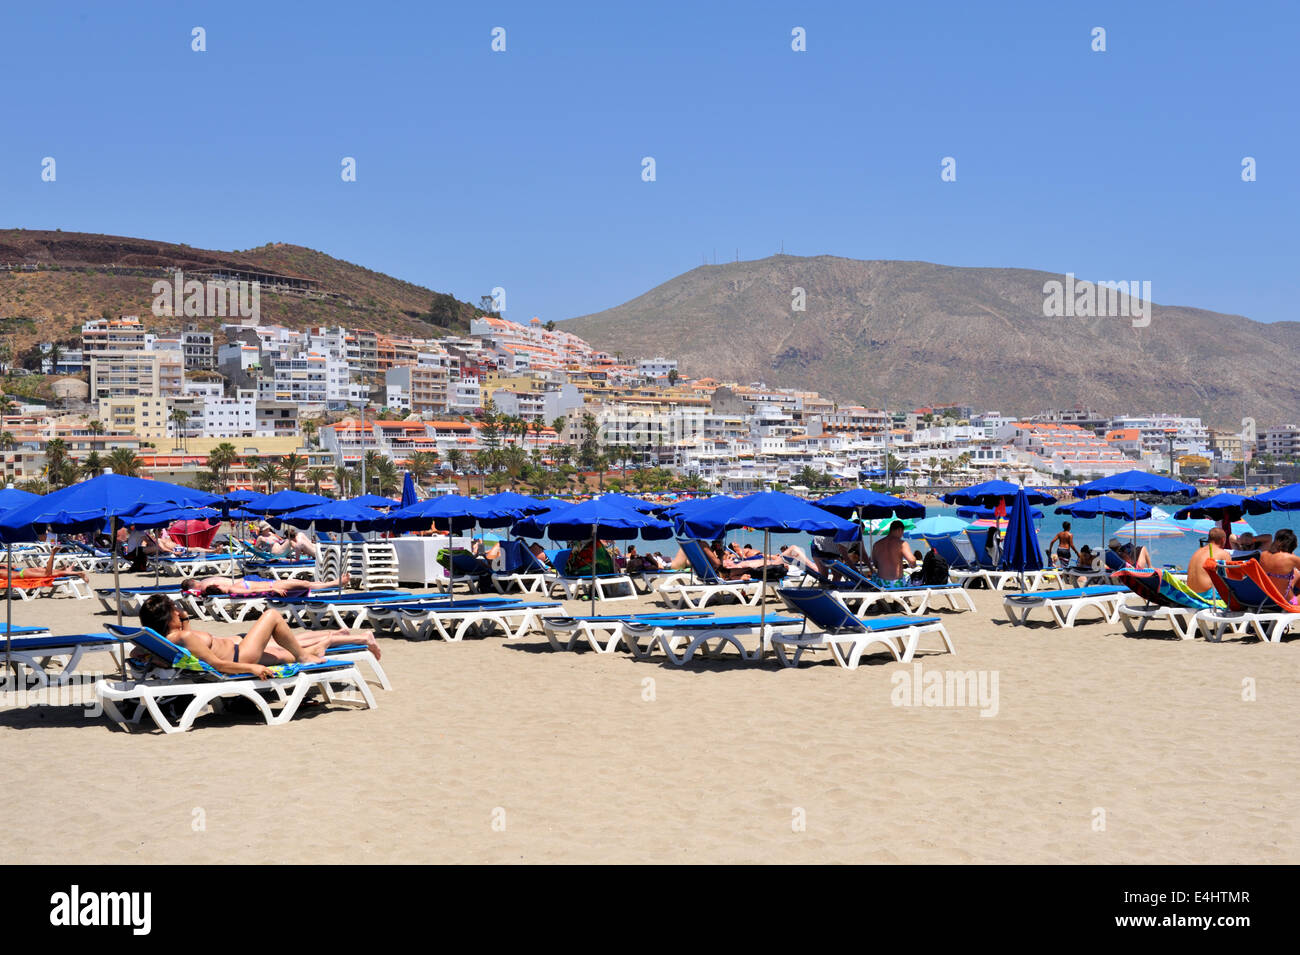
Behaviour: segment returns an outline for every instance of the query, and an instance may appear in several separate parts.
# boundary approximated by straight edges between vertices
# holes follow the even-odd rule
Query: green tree
[[[174,429],[183,453],[186,446],[186,427],[189,417],[189,412],[182,408],[178,407],[173,407],[168,419],[175,425]]]
[[[437,462],[436,455],[421,451],[412,453],[408,460],[406,469],[411,475],[414,482],[418,485],[422,485],[427,477],[434,472]]]
[[[87,479],[95,477],[102,472],[104,465],[97,451],[91,450],[81,463],[79,470],[82,477]]]
[[[284,478],[284,470],[280,463],[272,459],[266,459],[254,471],[254,478],[265,483],[267,494],[274,493],[276,484],[282,482]]]
[[[465,454],[461,449],[454,448],[448,451],[447,456],[448,464],[453,471],[462,471],[464,464]]]
[[[208,453],[207,465],[217,484],[223,491],[229,487],[229,477],[231,468],[239,459],[238,453],[233,445],[228,442],[221,442]]]
[[[106,461],[107,465],[114,473],[127,476],[139,476],[141,463],[134,451],[128,448],[120,447],[113,449],[109,454]]]
[[[296,452],[291,452],[282,458],[280,463],[284,470],[286,482],[290,490],[296,490],[298,473],[306,467],[307,459]]]
[[[305,478],[312,488],[313,493],[320,495],[322,483],[329,475],[329,471],[326,467],[314,466],[307,469],[305,473]]]

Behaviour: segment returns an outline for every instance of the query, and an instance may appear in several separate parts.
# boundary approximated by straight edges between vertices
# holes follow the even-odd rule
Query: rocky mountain
[[[1153,305],[1146,317],[1044,317],[1045,283],[1062,282],[1060,301],[1068,291],[1066,276],[1030,270],[950,267],[930,263],[780,255],[760,260],[698,267],[612,309],[567,320],[563,327],[603,349],[626,356],[677,356],[685,374],[813,389],[838,400],[895,408],[961,402],[1014,415],[1081,405],[1105,412],[1168,412],[1202,416],[1209,424],[1238,427],[1242,417],[1254,416],[1261,425],[1300,421],[1300,322],[1269,323],[1183,306]],[[1071,301],[1083,305],[1083,288],[1076,283]],[[804,311],[794,309],[802,289]]]

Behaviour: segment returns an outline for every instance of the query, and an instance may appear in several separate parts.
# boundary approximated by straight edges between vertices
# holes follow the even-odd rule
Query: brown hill
[[[679,357],[684,373],[813,389],[836,399],[894,408],[962,402],[1015,415],[1082,404],[1104,412],[1167,412],[1201,416],[1210,424],[1236,427],[1244,416],[1254,416],[1262,426],[1300,418],[1300,322],[1267,323],[1188,307],[1154,305],[1149,326],[1135,329],[1130,318],[1044,318],[1044,283],[1065,277],[1031,270],[951,267],[927,263],[781,255],[755,261],[695,268],[614,309],[566,320],[564,327],[602,349],[627,355]],[[793,288],[806,290],[806,312],[791,311]]]
[[[443,294],[299,246],[277,243],[243,251],[221,252],[144,239],[90,234],[9,229],[0,231],[0,316],[17,352],[34,341],[76,336],[82,321],[103,315],[136,314],[149,326],[176,327],[177,319],[152,317],[152,283],[178,269],[191,273],[204,268],[255,270],[310,279],[317,285],[307,294],[261,288],[261,322],[299,328],[315,325],[339,326],[426,337],[467,330],[469,319],[479,312],[474,307]]]

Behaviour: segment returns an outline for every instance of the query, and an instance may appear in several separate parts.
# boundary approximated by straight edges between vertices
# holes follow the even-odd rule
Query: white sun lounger
[[[1127,587],[1109,586],[1097,586],[1054,591],[1028,592],[1008,594],[1003,599],[1003,607],[1013,625],[1024,625],[1030,613],[1037,608],[1046,608],[1057,626],[1063,628],[1073,628],[1080,614],[1088,610],[1096,610],[1100,612],[1104,621],[1110,623],[1118,623],[1120,609],[1129,591]]]
[[[142,647],[161,660],[179,664],[185,657],[199,665],[198,670],[176,668],[159,670],[149,679],[116,683],[104,680],[96,684],[96,698],[109,718],[128,729],[138,724],[146,713],[164,733],[184,732],[191,728],[195,719],[209,708],[218,709],[224,700],[237,697],[250,701],[269,725],[279,725],[291,721],[310,690],[318,688],[328,703],[359,703],[370,709],[376,706],[373,695],[354,662],[294,664],[289,675],[265,680],[223,674],[196,660],[183,649],[149,628],[110,627],[119,637]],[[190,701],[174,723],[163,713],[162,702],[179,697]],[[333,684],[342,684],[356,689],[356,699],[347,699],[336,694]],[[264,694],[273,694],[281,705],[279,712],[273,711]],[[134,703],[132,714],[125,715],[120,706]]]
[[[119,638],[109,633],[15,636],[12,641],[11,658],[18,672],[34,680],[37,686],[61,685],[73,677],[81,660],[88,654],[113,651],[121,642]],[[61,663],[61,669],[51,675],[49,668],[56,659]],[[0,643],[0,665],[4,664],[4,644]]]
[[[559,615],[542,617],[540,622],[544,633],[552,649],[558,651],[573,651],[584,644],[596,652],[606,654],[614,652],[621,644],[636,657],[641,655],[642,649],[635,640],[624,640],[624,624],[629,623],[653,623],[662,620],[668,621],[693,618],[712,618],[711,612],[664,612],[659,613],[573,617]]]
[[[683,618],[654,621],[627,622],[623,624],[622,640],[639,660],[651,657],[657,647],[662,649],[668,661],[677,666],[685,666],[698,654],[715,659],[723,657],[728,646],[732,647],[744,662],[760,662],[773,647],[774,634],[800,627],[803,620],[792,617],[750,615],[727,617]]]
[[[384,627],[399,631],[410,640],[426,640],[436,637],[448,642],[461,642],[469,634],[485,636],[491,633],[502,633],[508,639],[516,639],[538,628],[540,617],[547,613],[562,612],[562,605],[556,602],[529,602],[505,601],[475,604],[458,601],[455,606],[442,601],[437,606],[416,606],[387,608],[380,612],[385,616]]]
[[[857,668],[862,657],[872,646],[881,645],[899,662],[910,662],[923,635],[933,633],[940,637],[947,652],[956,654],[953,642],[940,618],[905,615],[861,619],[849,609],[838,592],[811,588],[786,588],[779,593],[788,607],[801,615],[804,624],[799,633],[778,633],[772,638],[773,649],[783,667],[797,667],[805,650],[828,649],[837,665],[851,670]],[[807,623],[815,625],[819,632],[807,632]]]

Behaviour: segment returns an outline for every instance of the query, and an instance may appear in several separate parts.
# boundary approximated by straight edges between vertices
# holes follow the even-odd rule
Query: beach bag
[[[929,550],[922,561],[921,576],[921,582],[928,585],[937,585],[949,583],[949,566],[946,560],[935,550]]]
[[[567,576],[590,576],[592,573],[593,545],[589,542],[579,548],[571,550],[566,568]],[[614,562],[608,551],[602,546],[597,546],[595,550],[595,571],[597,575],[614,573]]]

